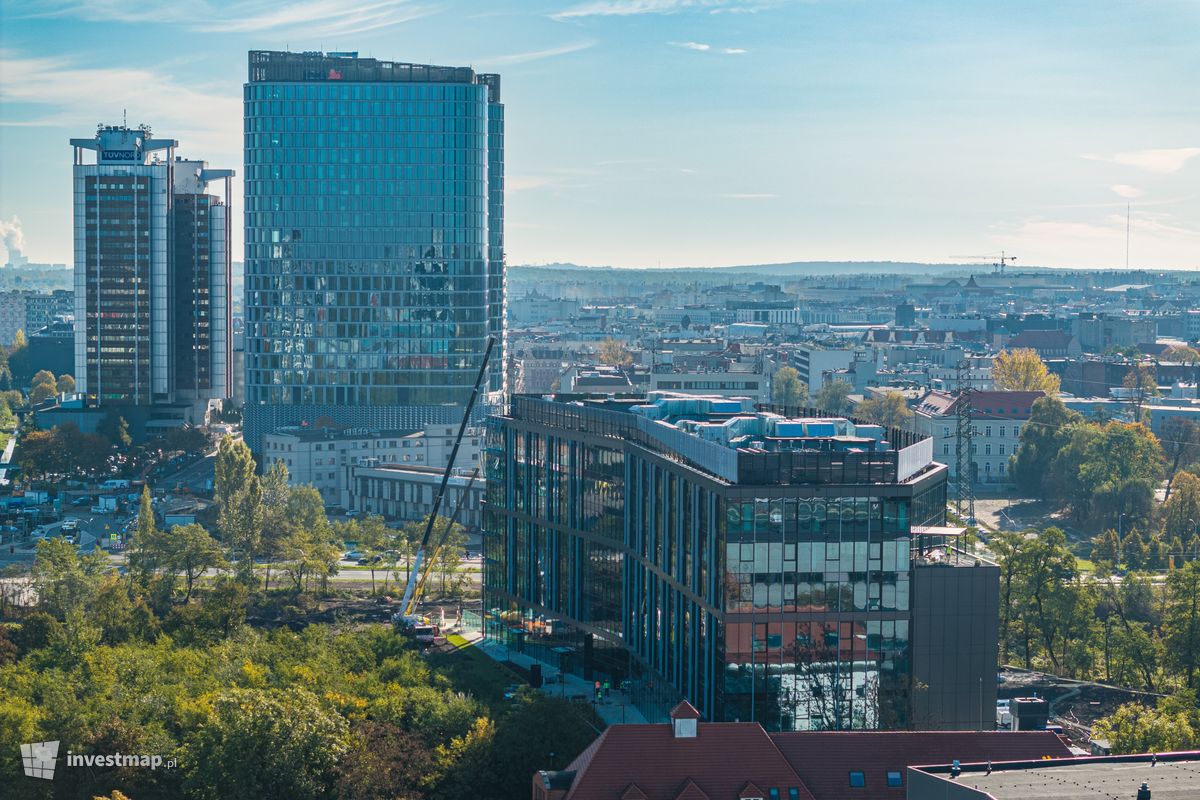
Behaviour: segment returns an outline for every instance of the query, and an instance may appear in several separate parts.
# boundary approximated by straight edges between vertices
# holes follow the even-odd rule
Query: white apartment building
[[[973,430],[971,463],[977,483],[1005,483],[1010,481],[1009,460],[1019,447],[1021,430],[1029,420],[1033,403],[1045,394],[1040,391],[973,391],[971,395],[971,419]],[[914,408],[913,426],[916,431],[934,438],[934,459],[948,465],[952,479],[957,477],[957,428],[958,396],[940,391],[931,391]]]
[[[434,496],[442,479],[442,470],[401,464],[382,464],[360,463],[344,466],[342,470],[345,474],[345,488],[340,505],[347,509],[369,514],[378,514],[391,521],[414,521],[423,519],[432,512]],[[466,497],[457,521],[470,531],[478,531],[482,522],[482,504],[486,482],[481,474],[472,484],[469,474],[458,472],[449,478],[446,493],[439,511],[440,515],[451,518],[465,492]]]
[[[317,488],[326,504],[345,506],[346,467],[364,463],[420,466],[440,472],[447,464],[457,430],[457,425],[431,425],[420,431],[382,431],[359,428],[336,429],[332,428],[288,427],[263,436],[264,454],[267,465],[281,460],[288,469],[291,486],[311,485]],[[480,429],[467,429],[454,466],[461,471],[469,471],[482,464],[483,434]]]

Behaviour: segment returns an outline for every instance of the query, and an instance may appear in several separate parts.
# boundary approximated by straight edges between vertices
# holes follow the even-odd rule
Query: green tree
[[[849,412],[851,408],[849,397],[853,390],[853,386],[848,382],[841,380],[833,380],[823,385],[813,397],[812,403],[819,409],[834,414],[844,414]]]
[[[1195,749],[1199,741],[1189,714],[1184,710],[1171,706],[1166,709],[1156,709],[1140,703],[1128,703],[1121,706],[1112,714],[1097,721],[1094,727],[1094,738],[1102,738],[1107,740],[1114,754],[1161,752]]]
[[[58,394],[73,394],[76,389],[76,383],[72,375],[67,374],[63,374],[57,377],[56,388]]]
[[[1155,364],[1148,362],[1140,362],[1131,366],[1123,381],[1123,386],[1133,407],[1133,417],[1135,422],[1142,422],[1144,407],[1149,400],[1159,394]]]
[[[143,587],[148,586],[151,580],[169,558],[169,547],[167,538],[158,527],[153,509],[149,486],[143,488],[139,503],[139,509],[134,528],[127,547],[127,553],[130,579],[138,581]]]
[[[1073,425],[1083,420],[1080,414],[1069,409],[1056,397],[1044,397],[1036,400],[1033,404],[1029,422],[1022,427],[1018,449],[1012,461],[1011,469],[1017,486],[1023,493],[1043,498],[1051,496],[1052,485],[1046,480],[1052,475],[1051,466],[1070,439]]]
[[[218,693],[186,746],[186,758],[180,758],[186,772],[185,787],[195,796],[207,798],[232,797],[286,797],[301,800],[320,800],[332,794],[338,762],[348,750],[350,740],[347,722],[341,715],[325,708],[318,698],[303,689],[233,689]]]
[[[1098,564],[1103,562],[1113,567],[1120,566],[1120,543],[1116,531],[1110,528],[1102,534],[1093,538],[1093,545],[1090,555],[1091,560]]]
[[[38,541],[31,573],[32,581],[40,607],[59,620],[64,620],[69,612],[84,609],[92,602],[106,575],[112,572],[106,556],[98,552],[81,556],[76,547],[59,537]]]
[[[53,373],[47,370],[39,370],[32,379],[29,395],[29,401],[32,405],[36,405],[57,395],[57,381]]]
[[[166,535],[168,542],[167,562],[172,572],[180,573],[184,576],[186,591],[184,603],[191,601],[195,580],[208,569],[223,569],[229,566],[219,544],[203,526],[194,523],[173,527]]]
[[[1200,459],[1200,425],[1193,421],[1182,417],[1170,417],[1162,425],[1160,441],[1165,457],[1167,484],[1164,499],[1169,499],[1173,489],[1174,479],[1181,469],[1187,468]]]
[[[613,366],[627,366],[633,362],[633,355],[624,342],[609,337],[599,344],[599,357],[602,363]]]
[[[1052,397],[1058,393],[1060,386],[1060,379],[1055,375],[1049,373],[1044,363],[1036,351],[1031,349],[1001,350],[993,360],[992,371],[994,385],[997,390],[1010,391],[1041,391]]]
[[[225,495],[220,505],[218,516],[218,526],[224,542],[236,560],[238,577],[249,586],[255,585],[257,580],[254,574],[255,559],[261,551],[264,513],[262,481],[252,472],[239,489],[233,495]]]
[[[115,447],[128,448],[132,443],[132,437],[130,436],[128,423],[122,415],[110,410],[101,420],[96,432]]]
[[[262,526],[261,553],[267,561],[265,568],[265,589],[270,590],[271,567],[272,562],[282,557],[289,532],[289,524],[287,518],[287,504],[291,489],[287,467],[282,460],[274,460],[261,478],[262,496]]]
[[[771,387],[772,395],[772,402],[778,405],[788,407],[797,407],[806,402],[808,394],[807,386],[800,380],[798,371],[791,366],[785,366],[778,369],[774,374]]]
[[[1182,675],[1187,689],[1195,689],[1197,672],[1200,667],[1200,562],[1193,561],[1180,569],[1173,570],[1168,574],[1166,582],[1166,602],[1164,626],[1165,653],[1169,664]]]
[[[307,591],[312,578],[317,578],[325,589],[329,578],[338,571],[339,552],[333,530],[325,513],[323,501],[318,491],[312,486],[292,487],[286,504],[287,536],[283,549],[286,559],[284,568],[291,578],[295,592]]]
[[[908,407],[902,394],[898,392],[883,392],[877,396],[865,400],[857,405],[855,409],[855,414],[880,425],[895,428],[905,428],[913,417],[913,413]]]
[[[1161,506],[1162,528],[1165,534],[1174,537],[1190,537],[1196,533],[1200,524],[1200,478],[1189,472],[1180,472],[1175,478],[1175,490]]]
[[[214,466],[214,499],[219,505],[225,506],[239,493],[249,489],[257,469],[252,454],[244,441],[227,436],[220,441]]]
[[[434,771],[435,765],[433,754],[417,736],[396,726],[364,719],[353,726],[348,750],[337,766],[337,797],[341,800],[419,800],[425,796],[424,789]]]

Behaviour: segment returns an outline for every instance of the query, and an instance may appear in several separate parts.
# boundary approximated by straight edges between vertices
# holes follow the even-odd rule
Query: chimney
[[[696,738],[700,714],[692,705],[685,700],[672,709],[669,715],[672,721],[674,738]]]
[[[1151,800],[1151,793],[1146,782],[1143,782],[1138,790],[1137,796],[1137,800]]]

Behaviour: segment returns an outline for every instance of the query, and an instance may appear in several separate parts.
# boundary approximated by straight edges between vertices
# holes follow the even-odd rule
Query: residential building
[[[178,159],[176,140],[153,138],[149,127],[101,126],[92,138],[70,140],[74,150],[75,308],[75,377],[78,390],[99,408],[118,407],[127,419],[155,417],[152,406],[194,406],[201,417],[210,401],[226,399],[231,392],[229,310],[231,220],[228,205],[233,171],[208,169],[206,162]],[[223,181],[223,198],[207,192],[213,181]],[[85,153],[93,152],[95,163],[85,163]]]
[[[74,299],[72,290],[57,289],[50,293],[38,292],[25,292],[25,311],[26,323],[25,332],[27,336],[32,332],[42,329],[56,320],[63,317],[72,317],[74,313]]]
[[[1005,483],[1012,480],[1008,465],[1020,444],[1020,431],[1029,420],[1034,402],[1045,395],[1040,391],[972,391],[970,397],[970,418],[973,429],[971,463],[974,474],[971,480],[987,483]],[[951,479],[957,477],[957,424],[960,395],[938,390],[929,392],[914,408],[913,428],[933,439],[934,457],[949,465]]]
[[[792,351],[789,364],[798,371],[800,380],[814,391],[821,387],[824,373],[848,368],[855,357],[855,349],[828,349],[811,345],[799,345]]]
[[[879,732],[767,732],[756,722],[705,723],[692,705],[683,702],[671,711],[668,724],[610,725],[596,741],[562,770],[544,770],[533,775],[531,800],[816,800],[904,800],[909,796],[909,767],[958,759],[965,763],[1035,761],[1048,769],[1071,764],[1071,750],[1051,731],[994,732],[961,731],[947,732],[905,731]],[[1035,791],[1021,799],[1041,796]]]
[[[362,428],[340,428],[330,425],[288,426],[263,436],[263,456],[267,466],[279,460],[288,468],[290,484],[297,486],[311,485],[317,488],[326,504],[354,508],[353,492],[347,499],[347,467],[359,464],[391,464],[435,469],[440,472],[447,465],[458,426],[428,425],[418,431],[384,431]],[[455,469],[466,472],[481,464],[482,431],[468,428],[455,461]]]
[[[1078,340],[1084,353],[1103,353],[1111,348],[1127,348],[1155,342],[1157,335],[1157,326],[1154,317],[1125,314],[1116,314],[1084,312],[1072,321],[1072,333]]]
[[[1063,330],[1042,330],[1026,329],[1012,337],[1005,345],[1006,349],[1032,349],[1042,358],[1076,357],[1081,355],[1083,351],[1077,339],[1070,332]]]
[[[476,73],[473,69],[382,61],[349,53],[251,51],[245,94],[246,230],[245,437],[252,450],[261,451],[264,434],[303,419],[327,417],[339,424],[382,429],[415,429],[427,423],[458,422],[491,336],[497,341],[489,364],[488,391],[503,390],[505,357],[503,218],[504,121],[499,75]]]
[[[749,400],[654,393],[626,399],[575,396],[513,397],[508,413],[489,422],[485,454],[488,494],[485,509],[485,634],[535,658],[590,679],[628,680],[633,701],[648,719],[661,719],[681,697],[695,705],[706,719],[756,721],[769,729],[972,728],[991,725],[995,689],[998,571],[991,566],[950,567],[930,549],[961,530],[944,528],[947,468],[934,460],[930,437],[817,414],[793,419],[756,409]]]
[[[27,327],[26,306],[25,293],[18,291],[11,291],[7,292],[0,292],[0,345],[11,346],[19,330],[28,334]]]

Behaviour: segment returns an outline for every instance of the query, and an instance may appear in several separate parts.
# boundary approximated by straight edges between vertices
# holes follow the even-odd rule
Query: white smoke
[[[6,263],[16,266],[20,266],[28,263],[28,259],[23,255],[25,244],[21,220],[15,214],[9,223],[0,218],[0,238],[6,251]]]

